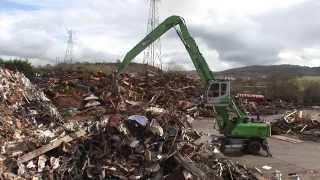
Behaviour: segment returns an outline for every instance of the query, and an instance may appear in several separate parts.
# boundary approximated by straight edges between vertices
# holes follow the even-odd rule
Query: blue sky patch
[[[38,6],[32,5],[21,3],[15,2],[17,1],[4,0],[0,0],[0,11],[5,11],[20,10],[27,11],[38,10],[39,8]]]

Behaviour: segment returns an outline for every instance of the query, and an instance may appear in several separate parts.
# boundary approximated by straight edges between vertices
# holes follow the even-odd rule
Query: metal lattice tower
[[[148,47],[144,52],[143,62],[144,64],[148,64],[154,66],[156,66],[162,69],[161,50],[161,43],[159,38],[158,40],[153,43],[150,45]],[[159,6],[160,0],[148,0],[149,4],[149,12],[147,28],[147,34],[151,32],[155,27],[159,25]]]
[[[67,46],[64,59],[64,63],[72,63],[73,61],[73,47],[74,43],[73,38],[73,32],[72,30],[68,30],[67,33],[68,33],[68,37]]]

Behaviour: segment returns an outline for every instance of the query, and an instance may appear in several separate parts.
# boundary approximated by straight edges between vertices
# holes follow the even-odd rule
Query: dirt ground
[[[305,141],[301,143],[294,144],[289,142],[279,140],[272,137],[268,139],[273,157],[270,158],[268,157],[249,155],[243,155],[235,157],[227,157],[237,161],[242,162],[253,168],[255,167],[259,169],[263,172],[263,177],[270,178],[275,170],[280,170],[281,174],[284,179],[289,179],[288,177],[290,173],[295,173],[299,175],[300,179],[305,180],[320,180],[320,143],[310,142]],[[202,119],[194,122],[193,127],[198,130],[211,134],[218,134],[218,132],[213,129],[213,121],[206,119]],[[273,168],[269,170],[266,170],[261,167],[267,165]]]

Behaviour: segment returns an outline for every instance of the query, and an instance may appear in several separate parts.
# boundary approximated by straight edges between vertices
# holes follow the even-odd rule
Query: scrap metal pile
[[[282,113],[283,110],[288,109],[293,109],[297,107],[292,103],[280,100],[274,100],[266,99],[263,95],[253,94],[240,94],[240,93],[235,96],[236,101],[239,105],[240,106],[252,115],[258,115],[256,114],[263,115],[273,115],[277,114]]]
[[[106,107],[104,111],[112,113],[116,110],[126,113],[133,108],[135,113],[142,112],[146,108],[152,106],[156,109],[160,110],[164,108],[167,109],[177,109],[195,117],[200,116],[212,117],[213,113],[212,108],[205,107],[202,102],[201,93],[202,91],[199,80],[195,79],[189,78],[181,74],[171,73],[157,73],[149,71],[145,73],[136,74],[138,73],[122,74],[118,83],[120,88],[121,98],[112,96],[113,89],[112,85],[113,81],[112,77],[101,73],[94,74],[86,72],[71,71],[69,72],[56,72],[50,73],[40,79],[37,83],[53,101],[60,110],[68,115],[70,111],[79,113],[83,116],[79,111],[89,111],[97,106],[102,106]]]
[[[112,115],[97,125],[89,126],[88,131],[89,135],[79,140],[69,143],[65,143],[59,148],[55,149],[44,155],[42,155],[32,161],[25,162],[19,169],[20,175],[27,178],[38,176],[38,177],[56,179],[165,179],[188,179],[188,177],[203,179],[222,177],[226,179],[255,179],[249,170],[239,164],[235,164],[230,161],[219,159],[213,151],[201,145],[196,145],[192,142],[200,136],[197,133],[189,129],[187,124],[183,123],[176,115],[170,114],[163,114],[155,117],[150,120],[144,116],[136,115],[126,117],[122,117],[118,115]]]
[[[42,91],[40,91],[33,85],[30,82],[23,74],[0,68],[0,136],[1,154],[6,156],[15,157],[27,151],[33,150],[38,146],[48,142],[59,134],[58,126],[62,119],[57,109],[45,95]]]
[[[57,107],[63,116],[62,119],[58,112],[47,109],[42,113],[43,106],[54,108],[48,99],[41,99],[42,93],[32,96],[24,93],[37,89],[27,81],[28,86],[17,90],[23,94],[20,102],[25,102],[16,106],[26,108],[37,107],[37,114],[45,115],[34,122],[24,116],[23,126],[25,130],[29,130],[28,124],[37,123],[29,129],[33,132],[46,128],[45,132],[55,134],[51,138],[34,145],[39,148],[28,149],[13,157],[2,153],[3,161],[0,171],[3,174],[2,178],[22,177],[28,179],[216,179],[255,179],[253,173],[244,166],[222,158],[217,151],[219,144],[211,143],[200,143],[196,141],[202,135],[192,129],[191,124],[194,118],[199,115],[212,115],[206,107],[202,106],[199,91],[199,82],[182,76],[160,75],[155,73],[139,74],[125,74],[119,79],[120,91],[120,96],[113,95],[112,78],[101,74],[91,74],[80,72],[51,73],[46,77],[39,78],[36,82],[39,86],[44,88],[45,92]],[[2,117],[0,128],[15,115],[10,114]],[[26,85],[25,81],[7,80],[16,83],[16,87]],[[0,97],[5,91],[2,85]],[[11,72],[11,77],[18,76]],[[24,76],[18,73],[17,74],[25,80]],[[21,144],[29,142],[24,139]],[[7,104],[6,99],[1,104]],[[35,96],[39,99],[31,99]],[[28,101],[23,98],[29,97]]]
[[[272,134],[278,135],[279,134],[288,134],[295,135],[302,139],[308,140],[319,141],[320,137],[320,121],[319,116],[317,117],[312,117],[303,111],[299,111],[295,110],[294,111],[285,113],[282,118],[272,124]]]

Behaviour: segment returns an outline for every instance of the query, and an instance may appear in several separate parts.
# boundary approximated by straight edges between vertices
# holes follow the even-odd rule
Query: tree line
[[[24,73],[27,78],[31,79],[33,78],[35,74],[34,69],[31,64],[27,59],[17,59],[5,60],[0,58],[0,67],[8,69],[15,71],[18,71]]]
[[[270,99],[279,99],[284,100],[288,102],[292,102],[297,104],[311,106],[320,105],[320,77],[316,76],[313,78],[296,77],[280,74],[276,74],[269,78],[267,82],[267,86],[265,94]]]

